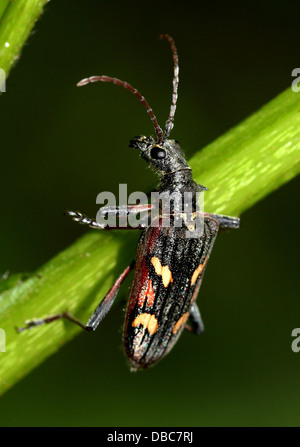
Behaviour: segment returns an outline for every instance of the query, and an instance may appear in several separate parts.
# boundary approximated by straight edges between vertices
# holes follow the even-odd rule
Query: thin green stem
[[[2,0],[0,4],[0,21],[6,9],[10,2],[10,0]]]
[[[264,106],[259,111],[243,122],[229,131],[192,158],[191,162],[195,176],[203,184],[209,187],[205,202],[206,211],[239,215],[263,198],[297,175],[300,170],[300,95],[288,89]]]
[[[44,6],[49,0],[16,0],[12,1],[2,0],[0,7],[0,68],[4,70],[7,77],[15,62],[19,59],[22,48],[28,37],[36,21],[40,16],[43,10]]]

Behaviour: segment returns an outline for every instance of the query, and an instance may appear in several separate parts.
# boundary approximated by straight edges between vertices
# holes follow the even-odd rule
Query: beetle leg
[[[26,326],[22,327],[16,327],[17,332],[22,332],[25,330],[31,329],[38,326],[45,324],[51,323],[54,321],[61,319],[66,319],[78,325],[83,329],[87,330],[86,326],[67,312],[63,312],[63,313],[53,315],[45,317],[46,318],[40,319],[26,320],[25,322]]]
[[[121,285],[129,273],[135,266],[135,261],[133,261],[122,273],[118,278],[105,297],[98,306],[92,315],[89,319],[86,326],[87,330],[95,330],[101,321],[106,315],[110,309],[117,295],[119,289]]]
[[[87,225],[92,228],[96,229],[107,230],[119,229],[122,230],[139,229],[143,229],[148,226],[146,222],[141,223],[135,227],[129,226],[121,226],[117,224],[112,226],[98,222],[79,212],[75,212],[67,210],[64,215],[72,216],[73,220],[81,224]],[[118,217],[127,216],[130,214],[137,214],[141,212],[149,212],[151,205],[133,205],[135,206],[115,207],[109,207],[101,213],[104,216],[110,214],[110,215],[114,214]]]
[[[121,285],[129,273],[134,267],[135,262],[132,262],[131,265],[126,268],[117,279],[114,284],[89,319],[87,324],[85,325],[80,321],[74,317],[68,312],[65,312],[58,314],[46,317],[43,319],[35,319],[25,322],[26,326],[20,328],[16,328],[17,332],[23,332],[23,331],[43,324],[47,324],[60,319],[65,319],[80,326],[83,329],[88,331],[95,330],[101,321],[106,315],[110,309],[117,295],[119,289]]]
[[[197,335],[200,334],[204,331],[204,326],[199,309],[196,303],[194,303],[191,308],[190,311],[189,316],[189,320],[191,324],[191,326],[187,325],[185,327],[186,330]]]
[[[233,217],[224,215],[214,214],[204,213],[204,215],[210,217],[218,222],[220,228],[228,228],[235,229],[239,228],[240,224],[240,219],[236,217]]]
[[[79,212],[75,212],[67,210],[65,211],[65,215],[71,216],[73,220],[80,223],[80,224],[84,224],[89,226],[92,228],[101,229],[105,229],[105,227],[104,225],[99,223],[95,220],[94,220],[83,214]]]
[[[100,208],[99,212],[101,216],[111,215],[122,216],[126,216],[130,214],[137,214],[141,212],[145,212],[151,210],[154,206],[150,204],[135,204],[137,205],[133,205],[111,206],[105,206],[101,208]]]

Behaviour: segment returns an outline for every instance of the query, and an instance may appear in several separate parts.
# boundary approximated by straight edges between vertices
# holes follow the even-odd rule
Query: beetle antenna
[[[123,81],[116,78],[109,77],[104,75],[100,76],[94,76],[87,78],[83,79],[77,83],[77,86],[83,86],[92,83],[101,81],[102,82],[107,82],[119,85],[128,90],[136,96],[144,106],[152,121],[158,138],[158,142],[161,143],[163,138],[163,134],[162,130],[157,121],[157,119],[148,103],[144,97],[139,93],[139,91],[126,82]]]
[[[179,74],[179,60],[176,46],[174,40],[170,35],[166,34],[162,34],[158,37],[161,39],[165,38],[169,41],[173,55],[174,66],[173,89],[172,100],[169,117],[166,122],[165,129],[164,138],[168,138],[172,129],[174,125],[173,120],[174,122],[174,117],[176,109],[176,105],[178,96]]]

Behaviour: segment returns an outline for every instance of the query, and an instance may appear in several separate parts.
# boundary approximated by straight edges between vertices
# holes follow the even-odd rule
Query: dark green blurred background
[[[171,98],[172,58],[168,44],[157,39],[160,33],[167,32],[175,38],[180,56],[180,89],[173,137],[180,140],[188,157],[255,111],[290,85],[292,69],[300,66],[299,20],[300,2],[265,1],[261,2],[193,2],[151,1],[52,0],[37,25],[7,83],[7,92],[0,97],[1,146],[0,183],[1,199],[0,272],[32,271],[87,231],[62,216],[66,208],[82,210],[91,215],[96,214],[96,194],[105,190],[117,193],[119,183],[128,183],[129,192],[136,190],[148,191],[156,179],[133,150],[128,149],[128,140],[138,134],[153,134],[151,122],[137,100],[121,88],[103,84],[77,89],[76,82],[89,75],[104,74],[118,77],[131,83],[144,94],[163,125],[167,117]],[[130,373],[121,349],[121,333],[124,305],[130,281],[122,289],[119,300],[96,333],[80,335],[4,395],[0,401],[0,425],[196,426],[235,425],[299,425],[300,404],[299,391],[300,354],[291,351],[291,329],[300,326],[300,308],[298,286],[299,247],[297,214],[299,183],[296,179],[270,196],[243,215],[241,229],[218,237],[199,299],[206,330],[201,338],[185,333],[171,354],[155,367],[141,373]]]

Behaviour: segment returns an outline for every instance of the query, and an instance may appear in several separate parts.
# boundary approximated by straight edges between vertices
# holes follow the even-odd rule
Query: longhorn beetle
[[[172,101],[169,116],[163,133],[152,110],[144,97],[128,83],[108,76],[94,76],[82,80],[76,85],[81,86],[100,81],[119,85],[128,90],[140,100],[152,120],[156,137],[139,136],[132,139],[129,146],[139,150],[141,155],[154,170],[160,175],[161,181],[158,189],[159,193],[175,193],[181,200],[186,192],[192,193],[192,210],[189,221],[186,213],[180,213],[183,218],[181,226],[176,226],[175,221],[179,213],[178,209],[173,203],[170,209],[168,226],[164,225],[164,217],[161,208],[155,225],[151,226],[140,224],[138,228],[142,231],[138,244],[135,274],[128,302],[123,333],[123,344],[125,353],[133,369],[144,368],[152,365],[167,354],[176,342],[184,328],[197,334],[201,333],[204,328],[196,301],[207,263],[219,228],[239,228],[239,218],[207,213],[197,209],[197,194],[207,189],[193,180],[191,170],[177,141],[169,138],[173,125],[178,94],[179,74],[178,53],[172,36],[165,34],[159,37],[169,40],[173,56],[174,69]],[[95,330],[112,305],[122,283],[134,266],[133,262],[121,274],[85,325],[67,312],[26,322],[26,326],[19,331],[63,318],[68,319],[88,331]],[[90,218],[79,212],[65,211],[75,221],[99,230],[122,229],[120,218],[132,214],[145,213],[149,215],[154,205],[137,204],[132,206],[104,207],[106,215],[114,215],[119,218],[118,223],[113,227]],[[187,237],[187,232],[196,216],[202,216],[203,226],[201,234],[197,237]],[[133,229],[131,225],[124,229]],[[185,325],[188,319],[191,325]]]

